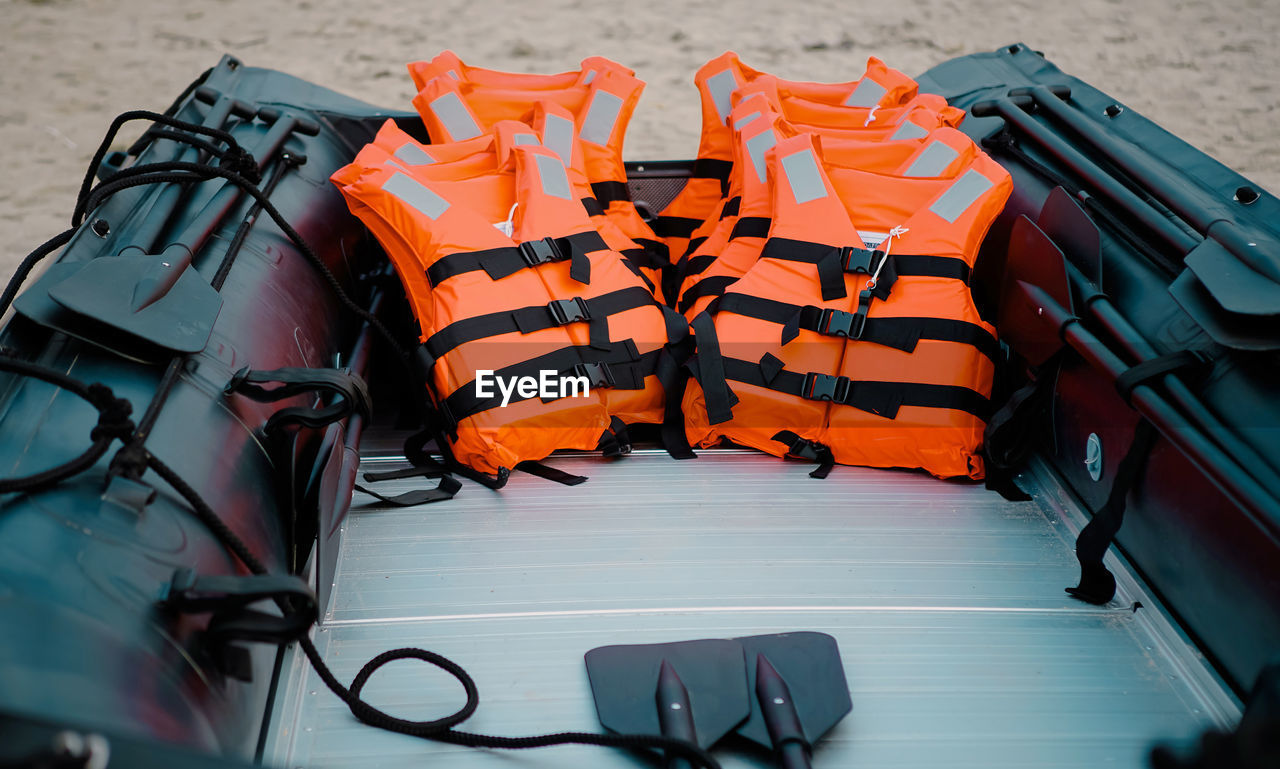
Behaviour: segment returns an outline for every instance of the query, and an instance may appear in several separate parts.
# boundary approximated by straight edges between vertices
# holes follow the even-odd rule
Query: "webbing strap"
[[[612,203],[616,201],[631,201],[630,191],[625,183],[614,181],[591,182],[592,192],[599,204],[607,208]]]
[[[961,386],[898,382],[851,380],[847,377],[813,372],[805,374],[785,370],[777,357],[768,354],[759,362],[725,357],[723,361],[725,375],[728,379],[769,389],[809,400],[824,401],[849,406],[890,419],[895,418],[901,406],[951,409],[963,411],[984,419],[989,412],[989,400],[976,391]]]
[[[783,346],[793,340],[801,329],[821,334],[870,342],[912,353],[920,339],[954,342],[973,346],[994,362],[999,352],[999,343],[984,327],[959,320],[929,317],[868,318],[864,315],[813,306],[801,306],[750,295],[730,292],[716,299],[708,309],[708,313],[727,312],[776,323],[783,327],[781,338]]]
[[[739,214],[741,202],[741,196],[736,196],[726,201],[721,210],[719,218],[722,220]]]
[[[727,288],[739,279],[735,276],[711,276],[698,281],[687,289],[680,297],[677,309],[682,313],[687,312],[699,298],[709,296],[717,296],[723,295]]]
[[[899,276],[914,276],[948,278],[968,283],[971,269],[964,260],[952,257],[892,253],[887,255],[883,251],[866,249],[860,246],[843,247],[785,238],[770,238],[763,247],[760,257],[815,264],[818,270],[824,300],[829,301],[847,296],[844,278],[846,272],[871,274],[878,273],[872,296],[884,300]]]
[[[768,237],[772,221],[770,217],[740,217],[735,223],[730,235],[730,240],[742,237],[751,237],[764,238]]]
[[[1123,523],[1127,495],[1136,484],[1159,432],[1146,418],[1140,418],[1135,428],[1131,445],[1119,464],[1111,489],[1105,502],[1080,533],[1076,542],[1076,553],[1081,569],[1080,581],[1076,587],[1065,590],[1074,597],[1093,604],[1105,604],[1114,597],[1116,586],[1115,578],[1104,566],[1102,560]],[[1117,377],[1115,384],[1120,394],[1128,401],[1134,388],[1145,384],[1154,378],[1178,371],[1200,368],[1210,360],[1201,352],[1182,350],[1154,358],[1134,366]]]
[[[539,461],[527,460],[516,464],[515,469],[547,480],[569,486],[579,485],[589,479],[585,476],[575,475],[547,465]]]
[[[1133,390],[1157,377],[1170,373],[1191,368],[1197,368],[1209,362],[1208,356],[1201,352],[1189,350],[1182,350],[1147,360],[1128,369],[1116,377],[1115,384],[1116,389],[1126,402],[1130,402]]]
[[[457,275],[482,269],[495,281],[526,268],[567,259],[572,260],[571,277],[582,284],[590,283],[590,263],[585,254],[609,248],[597,231],[593,230],[563,237],[526,241],[518,245],[475,251],[462,251],[442,257],[425,271],[432,287],[439,286],[444,280]]]
[[[1102,559],[1122,524],[1127,495],[1136,482],[1158,434],[1150,422],[1143,418],[1136,425],[1133,438],[1128,450],[1121,461],[1106,501],[1080,533],[1076,542],[1076,555],[1081,568],[1080,582],[1076,587],[1069,587],[1065,590],[1074,597],[1092,604],[1105,604],[1115,595],[1116,580],[1103,564]]]
[[[649,223],[654,233],[660,237],[688,238],[703,223],[701,219],[660,215]]]
[[[453,499],[461,488],[461,482],[448,475],[442,475],[438,485],[433,488],[416,489],[394,496],[385,496],[359,484],[355,484],[355,489],[384,503],[399,507],[410,507]]]
[[[782,443],[788,447],[786,456],[818,463],[818,467],[809,473],[810,477],[818,479],[825,479],[833,468],[835,464],[833,453],[830,448],[820,442],[808,440],[789,430],[783,430],[772,436],[771,440]]]
[[[324,427],[356,413],[368,418],[371,414],[372,406],[366,383],[357,375],[347,370],[289,367],[270,370],[253,370],[246,367],[235,374],[225,387],[227,393],[238,393],[258,402],[268,403],[307,393],[328,393],[340,397],[328,406],[317,408],[297,406],[283,408],[271,415],[265,424],[264,429],[269,435],[284,426],[299,425],[310,428]],[[259,385],[277,383],[279,387],[267,389]]]
[[[689,257],[685,265],[684,272],[686,276],[699,274],[715,263],[718,257],[714,254],[700,254]]]
[[[722,356],[713,320],[709,314],[700,313],[691,323],[696,343],[697,352],[691,363],[691,369],[703,390],[706,409],[710,425],[732,420],[732,408],[739,400],[728,386],[725,365],[726,360]]]
[[[693,163],[690,175],[691,178],[717,179],[726,184],[731,177],[733,166],[732,161],[708,158],[696,158]]]
[[[570,346],[494,371],[495,379],[513,380],[526,377],[537,380],[543,371],[557,372],[557,378],[565,376],[586,377],[591,388],[609,387],[632,390],[643,389],[645,378],[655,373],[662,348],[640,355],[631,339],[611,344],[609,350],[601,350],[587,346]],[[502,405],[503,401],[495,384],[493,396],[480,398],[476,393],[476,384],[474,380],[456,390],[444,399],[444,405],[455,420],[460,421],[467,417]],[[516,391],[510,394],[507,404],[529,400]]]
[[[637,308],[656,304],[651,294],[644,287],[636,286],[587,299],[577,298],[554,301],[545,305],[528,306],[509,311],[495,312],[455,321],[428,338],[425,344],[428,353],[437,360],[458,346],[489,337],[518,332],[526,334],[578,322],[590,323],[591,334],[590,347],[604,350],[611,349],[608,334],[608,316]]]
[[[583,197],[580,201],[588,215],[592,217],[604,216],[606,212],[604,208],[596,198],[592,197]]]

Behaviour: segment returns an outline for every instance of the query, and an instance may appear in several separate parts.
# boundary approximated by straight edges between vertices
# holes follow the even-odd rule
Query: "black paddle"
[[[720,739],[746,718],[751,708],[742,646],[734,640],[710,639],[664,644],[607,646],[591,650],[584,657],[600,721],[607,730],[622,734],[658,734],[707,747]],[[668,755],[666,765],[670,769],[689,769],[690,765],[684,758]]]
[[[853,708],[836,640],[828,634],[812,632],[798,632],[738,638],[745,651],[749,686],[753,694],[750,717],[736,729],[739,734],[754,742],[773,749],[779,766],[785,769],[808,769],[811,765],[812,746]]]

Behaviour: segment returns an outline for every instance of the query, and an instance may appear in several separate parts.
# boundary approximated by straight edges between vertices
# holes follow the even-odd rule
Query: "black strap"
[[[604,216],[606,212],[604,208],[596,198],[592,197],[583,197],[580,201],[588,215],[592,217]]]
[[[735,223],[730,235],[730,240],[742,237],[750,237],[767,238],[769,233],[772,221],[770,217],[739,217]]]
[[[725,357],[723,363],[726,379],[769,389],[809,400],[826,401],[855,408],[890,419],[895,418],[901,406],[953,409],[966,412],[985,419],[991,409],[988,399],[975,391],[961,386],[881,381],[851,380],[847,377],[812,372],[805,374],[785,370],[776,357],[767,354],[761,362],[755,362]]]
[[[554,301],[548,304],[524,307],[509,311],[495,312],[455,321],[429,337],[425,343],[426,351],[437,360],[459,346],[485,338],[516,332],[527,334],[577,322],[591,323],[591,346],[609,350],[608,327],[608,316],[645,306],[656,306],[655,300],[644,287],[634,286],[587,299],[578,297]]]
[[[726,289],[739,279],[734,276],[711,276],[699,280],[687,289],[679,298],[678,309],[681,313],[687,312],[699,298],[709,296],[719,296],[725,293]]]
[[[439,484],[434,488],[412,490],[393,497],[386,496],[358,484],[354,485],[355,489],[380,501],[397,507],[409,507],[443,501],[452,499],[461,488],[461,483],[450,475],[445,475],[440,478]],[[370,474],[366,474],[367,479]]]
[[[612,343],[607,351],[585,346],[569,346],[495,371],[494,378],[513,379],[524,377],[538,378],[542,371],[557,371],[557,379],[561,376],[587,377],[591,388],[610,387],[621,389],[643,389],[645,377],[655,373],[661,348],[642,355],[638,353],[632,339]],[[459,420],[502,405],[502,398],[495,383],[493,397],[481,398],[476,395],[476,384],[474,380],[459,388],[444,399],[444,404],[454,419]],[[514,391],[508,399],[507,404],[528,400]]]
[[[323,427],[343,419],[354,413],[358,413],[367,419],[371,414],[372,406],[367,386],[359,376],[347,370],[289,367],[271,370],[253,370],[246,367],[235,374],[225,387],[226,393],[238,393],[258,402],[268,403],[307,393],[328,393],[340,397],[328,406],[317,408],[299,406],[283,408],[271,415],[265,424],[264,431],[272,435],[282,427],[297,425],[310,428]],[[269,390],[259,385],[273,383],[281,385]]]
[[[1081,568],[1080,583],[1065,590],[1074,597],[1092,604],[1105,604],[1114,597],[1116,586],[1115,578],[1103,564],[1102,560],[1123,522],[1127,494],[1134,487],[1158,434],[1149,421],[1141,418],[1136,426],[1130,447],[1120,462],[1112,487],[1105,502],[1081,532],[1076,541],[1076,555]]]
[[[708,158],[697,158],[693,163],[690,175],[691,178],[697,178],[716,179],[727,183],[731,176],[733,167],[732,161]]]
[[[1116,389],[1126,402],[1130,402],[1133,389],[1160,376],[1182,370],[1199,368],[1209,362],[1209,357],[1201,352],[1189,350],[1181,350],[1150,359],[1128,369],[1116,377],[1115,384]]]
[[[613,201],[631,201],[631,195],[626,183],[614,181],[591,182],[592,192],[597,201],[606,209]]]
[[[788,447],[786,456],[818,463],[818,467],[809,473],[810,477],[818,479],[825,479],[833,468],[835,464],[834,456],[830,448],[821,443],[802,438],[797,434],[788,430],[783,430],[771,437],[773,441],[781,442]]]
[[[690,362],[691,370],[702,388],[706,410],[710,424],[718,424],[732,419],[732,407],[737,404],[738,398],[728,386],[724,359],[721,352],[713,320],[709,314],[701,313],[691,322],[697,353]]]
[[[181,568],[175,571],[160,602],[164,610],[181,613],[213,613],[205,631],[205,638],[217,644],[240,640],[282,644],[296,640],[306,634],[317,617],[316,596],[304,579],[290,575],[198,575],[192,568]],[[248,608],[252,604],[269,599],[289,608],[281,617]]]
[[[1159,433],[1147,419],[1139,418],[1131,444],[1119,465],[1108,498],[1077,537],[1076,554],[1082,570],[1079,585],[1065,590],[1080,600],[1095,604],[1105,604],[1114,597],[1116,586],[1115,578],[1103,564],[1103,558],[1122,525],[1128,493],[1134,488]],[[1130,400],[1133,389],[1163,375],[1188,369],[1199,369],[1209,362],[1208,356],[1196,351],[1182,350],[1154,358],[1134,366],[1119,375],[1115,383],[1117,390],[1126,401]]]
[[[722,206],[719,218],[722,220],[731,217],[738,216],[741,204],[741,196],[736,196],[725,201],[724,205]]]
[[[708,240],[707,236],[700,236],[689,240],[684,253],[681,258],[682,261],[686,261]]]
[[[527,241],[518,245],[475,251],[462,251],[442,257],[429,267],[426,272],[429,281],[434,288],[453,276],[482,269],[495,281],[529,267],[569,259],[573,262],[571,277],[581,283],[588,283],[590,263],[584,255],[609,248],[597,231],[593,230],[564,237]]]
[[[846,273],[876,274],[876,283],[871,295],[881,299],[886,299],[898,276],[919,276],[955,279],[967,284],[970,276],[970,268],[964,260],[952,257],[892,253],[888,255],[878,249],[869,250],[859,246],[838,246],[777,237],[767,240],[759,257],[815,264],[818,270],[823,300],[829,301],[847,296],[844,278]]]
[[[698,227],[702,225],[703,220],[693,218],[659,215],[650,224],[655,234],[660,237],[689,238]]]
[[[559,469],[551,467],[541,462],[530,460],[526,460],[517,464],[515,469],[541,478],[568,486],[580,485],[588,480],[587,476],[574,475]]]
[[[730,292],[716,299],[708,309],[708,313],[729,312],[783,325],[781,344],[788,344],[801,329],[821,334],[870,342],[912,353],[920,339],[954,342],[973,346],[994,362],[999,353],[999,343],[987,330],[978,325],[958,320],[928,317],[867,318],[853,313],[813,306],[800,306],[765,298]],[[856,327],[858,317],[863,317],[860,329]]]
[[[999,409],[991,417],[984,431],[983,450],[985,457],[985,486],[1011,501],[1028,501],[1032,498],[1015,484],[1014,477],[1034,448],[1036,432],[1043,429],[1045,422],[1042,413],[1049,403],[1058,368],[1068,348],[1063,348],[1042,365],[1036,378],[1010,394]],[[1004,356],[997,360],[996,387],[1008,378],[1000,372],[1009,366]]]
[[[700,274],[717,261],[718,255],[712,254],[699,254],[690,257],[686,263],[684,271],[685,276]]]

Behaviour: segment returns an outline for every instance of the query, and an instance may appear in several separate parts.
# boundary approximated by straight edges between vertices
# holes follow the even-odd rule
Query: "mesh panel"
[[[633,201],[637,203],[643,202],[653,213],[660,213],[676,196],[683,188],[687,180],[686,176],[674,176],[670,177],[654,177],[634,178],[628,179],[628,187]]]

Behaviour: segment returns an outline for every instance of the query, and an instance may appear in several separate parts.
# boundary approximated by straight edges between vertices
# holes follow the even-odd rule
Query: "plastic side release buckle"
[[[841,264],[845,272],[871,274],[871,265],[878,255],[882,257],[884,253],[878,249],[870,250],[853,246],[846,246],[841,249]]]
[[[850,386],[850,381],[848,377],[823,374],[811,372],[806,375],[802,391],[802,397],[811,400],[829,401],[840,403],[844,401],[848,394]]]
[[[819,457],[819,451],[825,447],[822,444],[802,438],[798,437],[787,449],[787,456],[809,461],[818,461]]]
[[[603,363],[582,363],[574,366],[573,371],[576,376],[588,379],[590,386],[598,388],[605,387],[611,387],[615,385],[615,380],[607,364]]]
[[[558,261],[566,258],[553,238],[548,237],[537,240],[520,242],[518,249],[522,259],[529,267],[549,262]]]
[[[840,337],[851,337],[856,338],[861,335],[861,328],[862,324],[858,323],[856,314],[843,311],[830,309],[823,309],[818,329],[819,333]],[[854,332],[855,324],[858,326],[856,336]],[[865,315],[862,319],[865,323]]]
[[[579,297],[570,299],[553,301],[548,304],[548,308],[557,325],[564,325],[575,322],[588,321],[592,319],[589,308],[585,301]]]

